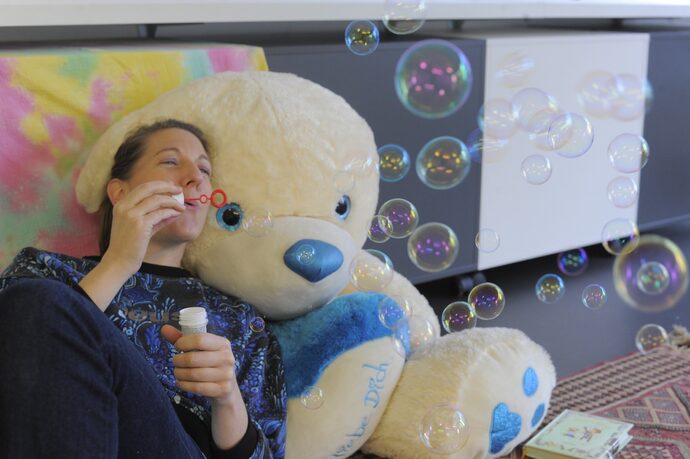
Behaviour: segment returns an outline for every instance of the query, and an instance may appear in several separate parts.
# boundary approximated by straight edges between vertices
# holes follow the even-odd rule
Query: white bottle
[[[206,309],[202,307],[190,307],[180,310],[179,315],[179,323],[181,330],[184,335],[199,333],[205,333],[207,324],[208,322]]]

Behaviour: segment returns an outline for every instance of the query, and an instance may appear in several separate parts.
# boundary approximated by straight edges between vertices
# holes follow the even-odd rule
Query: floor
[[[488,321],[478,321],[477,326],[488,327],[496,326],[517,328],[521,330],[550,353],[559,377],[563,377],[605,360],[636,351],[635,336],[640,327],[649,323],[655,323],[670,331],[674,324],[690,326],[690,294],[686,293],[673,309],[655,313],[644,313],[629,306],[619,297],[614,288],[612,272],[614,257],[605,252],[599,245],[586,248],[589,255],[589,266],[584,273],[576,277],[563,276],[566,288],[565,295],[555,304],[544,304],[535,297],[534,286],[540,276],[550,272],[559,274],[555,255],[485,271],[487,280],[498,285],[503,289],[506,299],[505,309],[498,318]],[[456,282],[452,279],[445,279],[418,286],[439,315],[447,304],[459,299],[466,300],[466,295],[458,297]],[[690,254],[690,219],[653,232],[668,238],[679,246],[687,258]],[[588,309],[581,303],[581,293],[584,287],[591,283],[598,283],[607,290],[608,302],[599,310]]]

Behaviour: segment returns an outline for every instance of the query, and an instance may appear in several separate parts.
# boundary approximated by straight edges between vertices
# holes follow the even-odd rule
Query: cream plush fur
[[[246,217],[255,212],[271,211],[272,226],[265,236],[257,237],[242,231],[229,231],[220,225],[213,208],[201,237],[188,249],[183,264],[216,288],[249,301],[271,320],[299,319],[353,288],[348,286],[350,262],[362,249],[378,198],[378,171],[367,164],[378,161],[373,134],[365,121],[340,97],[322,87],[293,75],[267,72],[227,73],[188,83],[117,122],[95,143],[77,183],[77,199],[90,212],[96,211],[105,196],[104,191],[116,149],[130,130],[163,118],[175,118],[198,125],[207,135],[214,169],[213,186],[227,191],[228,201],[240,204]],[[433,403],[457,404],[467,418],[471,434],[469,442],[452,457],[463,458],[498,457],[528,437],[534,429],[529,423],[538,404],[547,405],[556,377],[548,354],[518,330],[480,328],[438,338],[432,353],[406,362],[391,350],[391,339],[371,340],[325,363],[319,382],[328,398],[321,410],[303,410],[292,398],[288,403],[287,458],[346,457],[364,444],[365,451],[392,458],[439,457],[424,448],[416,430],[422,415]],[[336,271],[315,283],[308,281],[286,267],[282,254],[300,239],[318,239],[338,248],[345,260]],[[380,404],[370,413],[357,406],[359,383],[366,385],[368,376],[361,368],[366,361],[386,362],[390,365]],[[499,402],[521,417],[520,433],[490,454],[492,413]],[[439,336],[439,321],[426,300],[408,280],[396,273],[386,292],[404,296],[412,305],[413,313],[428,319]],[[526,368],[532,368],[539,380],[537,392],[527,397],[522,388]],[[355,186],[346,193],[337,190],[333,180],[344,171],[354,174]],[[352,202],[348,219],[339,219],[334,208],[345,193]],[[365,417],[368,423],[353,440],[352,433]]]

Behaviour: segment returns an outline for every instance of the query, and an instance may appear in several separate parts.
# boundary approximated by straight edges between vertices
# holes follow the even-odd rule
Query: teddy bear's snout
[[[285,253],[283,258],[286,265],[294,272],[311,282],[315,283],[325,278],[339,269],[343,263],[343,254],[338,248],[331,244],[322,241],[310,239],[302,239],[293,244]]]

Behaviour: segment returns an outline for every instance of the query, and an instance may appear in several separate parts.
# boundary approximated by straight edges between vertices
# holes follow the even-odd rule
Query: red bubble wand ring
[[[227,195],[222,189],[216,189],[212,192],[210,197],[204,194],[203,194],[196,198],[186,198],[190,201],[197,200],[202,204],[205,204],[209,202],[216,208],[220,208],[224,206],[227,202]],[[219,202],[217,198],[220,196],[221,200]]]

